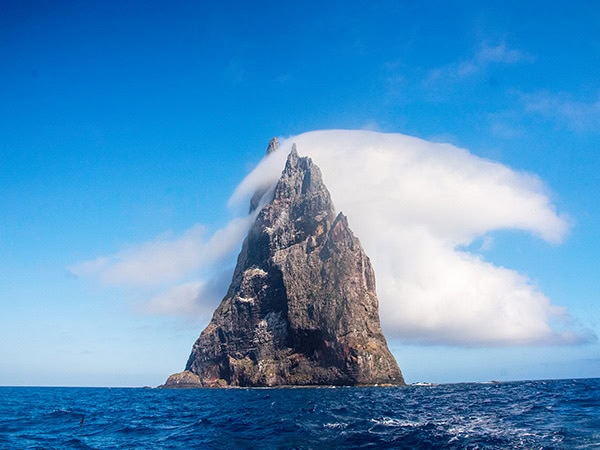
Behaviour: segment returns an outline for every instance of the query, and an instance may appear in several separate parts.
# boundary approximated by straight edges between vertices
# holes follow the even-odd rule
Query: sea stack
[[[403,376],[387,345],[380,326],[374,270],[358,239],[349,228],[348,220],[342,213],[336,214],[329,192],[323,182],[320,170],[309,157],[299,157],[295,145],[288,156],[284,170],[274,190],[261,193],[272,197],[260,210],[243,244],[228,292],[214,313],[211,321],[195,343],[184,372],[172,375],[162,387],[291,386],[344,385],[404,385]],[[269,152],[277,151],[278,142],[271,141]],[[257,207],[260,199],[255,194],[250,208]]]

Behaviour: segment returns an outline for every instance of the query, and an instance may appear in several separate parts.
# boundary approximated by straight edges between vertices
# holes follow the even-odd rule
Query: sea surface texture
[[[123,388],[62,388],[0,387],[0,448],[29,449],[60,449],[163,448],[168,449],[209,448],[318,448],[485,449],[559,449],[600,448],[600,379],[570,380],[377,388],[229,389],[168,390]]]

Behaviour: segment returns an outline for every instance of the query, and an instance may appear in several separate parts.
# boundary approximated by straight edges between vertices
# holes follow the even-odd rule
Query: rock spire
[[[330,195],[323,182],[320,170],[308,157],[299,157],[294,145],[289,155],[283,172],[275,188],[272,200],[261,209],[243,244],[228,292],[214,313],[212,319],[194,345],[184,373],[171,375],[165,387],[217,386],[345,385],[404,384],[402,373],[388,348],[380,327],[374,273],[369,259],[349,227],[347,218],[341,213],[336,214]]]

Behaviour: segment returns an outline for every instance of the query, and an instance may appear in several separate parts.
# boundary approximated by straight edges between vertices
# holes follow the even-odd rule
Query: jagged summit
[[[258,206],[263,196],[265,195],[269,188],[267,185],[263,187],[258,189],[254,193],[252,197],[250,202],[249,213],[252,213]],[[274,152],[278,149],[280,145],[278,139],[274,136],[270,141],[267,148],[266,153],[267,156]]]
[[[273,137],[270,141],[267,148],[266,154],[268,155],[274,152],[278,149],[280,145],[278,139],[275,137]]]
[[[228,292],[216,310],[211,321],[195,343],[183,373],[171,375],[165,387],[189,386],[192,380],[202,386],[352,385],[404,384],[404,380],[381,332],[373,269],[359,242],[350,229],[346,217],[340,213],[336,215],[330,195],[322,180],[320,169],[309,158],[299,156],[294,145],[270,201],[261,209],[243,244]]]

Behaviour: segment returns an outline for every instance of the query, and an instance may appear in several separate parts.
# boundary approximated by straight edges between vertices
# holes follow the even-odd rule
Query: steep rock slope
[[[350,385],[405,384],[401,372],[388,348],[380,327],[373,269],[357,238],[353,234],[344,215],[335,213],[330,195],[322,180],[320,170],[309,158],[299,157],[294,146],[288,157],[285,168],[275,188],[272,200],[261,209],[244,242],[228,292],[216,310],[211,321],[195,343],[183,374],[175,374],[166,382],[166,387],[177,387],[185,379],[186,388],[192,379],[202,386]],[[259,198],[253,198],[251,209],[257,206]]]

